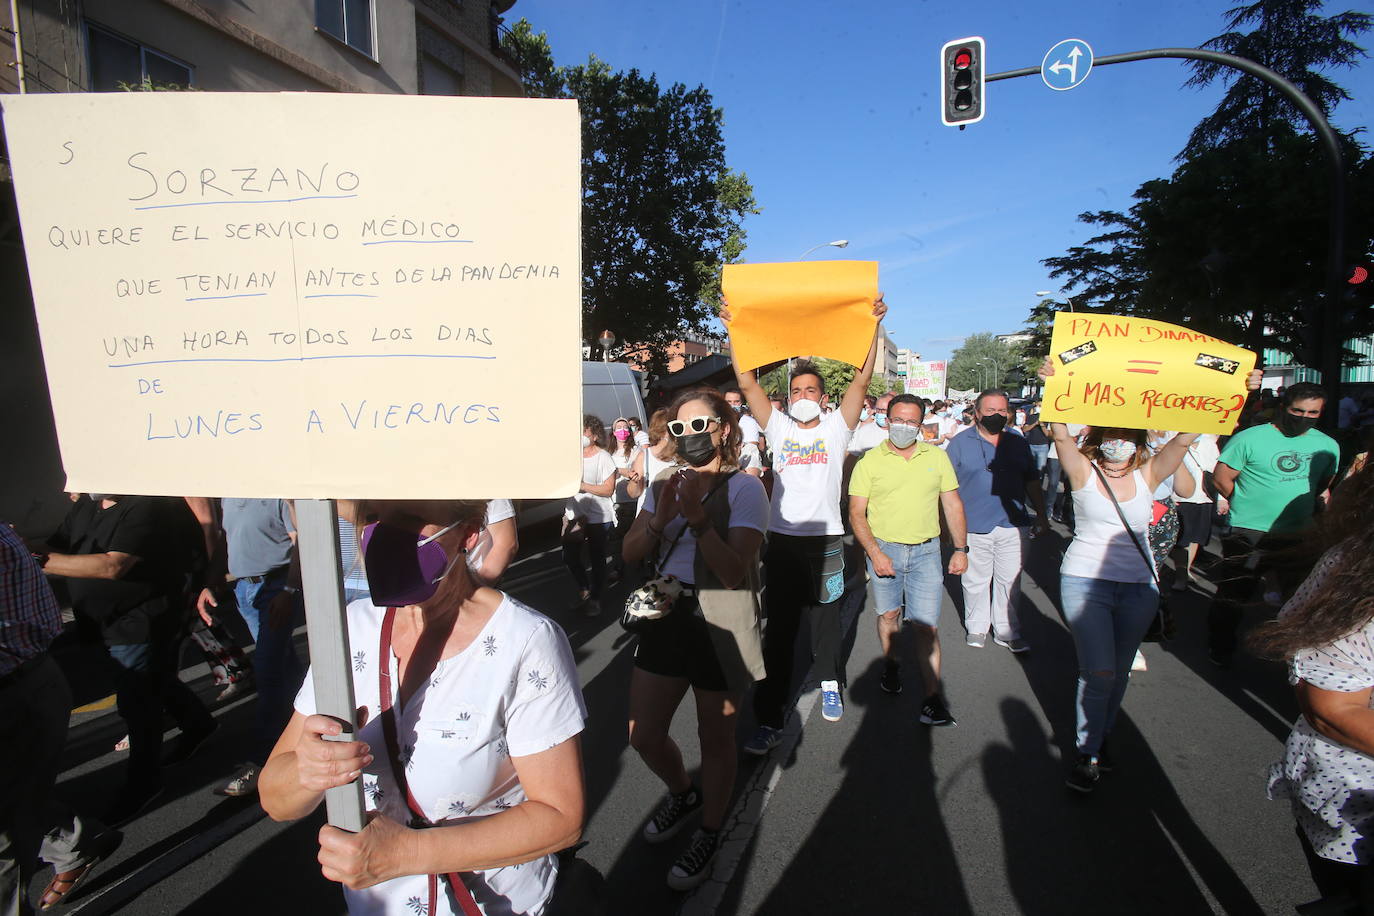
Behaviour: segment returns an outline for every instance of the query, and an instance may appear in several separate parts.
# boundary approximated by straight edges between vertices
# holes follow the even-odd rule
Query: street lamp
[[[615,334],[609,330],[603,330],[598,338],[598,342],[601,346],[603,350],[603,362],[609,362],[609,348],[614,345],[616,338]]]
[[[799,259],[801,260],[811,253],[823,247],[834,247],[842,249],[847,248],[849,241],[841,239],[815,245],[803,252]]]
[[[1058,301],[1054,296],[1053,298],[1051,291],[1039,291],[1035,292],[1035,295],[1043,299],[1049,297],[1047,301],[1053,302]],[[1071,312],[1074,312],[1075,310],[1072,298],[1066,296],[1065,300],[1069,307]]]

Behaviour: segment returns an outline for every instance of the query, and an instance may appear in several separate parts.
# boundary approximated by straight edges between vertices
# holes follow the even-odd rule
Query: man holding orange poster
[[[847,443],[858,421],[876,358],[877,326],[888,309],[876,287],[857,315],[851,302],[856,294],[863,295],[862,285],[836,283],[829,314],[814,302],[815,289],[804,290],[805,279],[790,270],[774,272],[785,288],[758,295],[731,284],[727,267],[726,296],[744,294],[721,314],[729,332],[737,382],[774,455],[774,477],[768,545],[763,558],[769,584],[766,597],[768,622],[764,643],[765,679],[758,684],[754,702],[759,728],[744,750],[754,755],[765,755],[779,742],[791,680],[794,645],[803,612],[809,616],[814,663],[821,690],[822,714],[827,721],[838,721],[843,712],[841,685],[844,680],[838,600],[844,592],[843,531],[840,508],[841,482]],[[777,360],[823,349],[834,355],[834,341],[852,338],[861,333],[868,343],[866,356],[848,352],[852,364],[861,364],[835,412],[823,414],[824,382],[814,365],[804,360],[793,366],[789,381],[789,405],[786,413],[775,409],[755,377],[750,340],[773,339],[763,358]],[[788,291],[805,301],[806,320],[786,305]],[[814,265],[784,265],[808,269]]]

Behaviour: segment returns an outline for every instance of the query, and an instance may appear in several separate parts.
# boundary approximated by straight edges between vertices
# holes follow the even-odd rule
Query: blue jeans
[[[1037,471],[1043,474],[1048,460],[1049,454],[1050,446],[1047,442],[1046,444],[1031,444],[1029,447],[1033,455]]]
[[[239,610],[256,642],[252,660],[258,694],[256,706],[255,731],[252,758],[262,764],[289,720],[295,696],[303,680],[304,671],[293,644],[293,631],[303,616],[303,606],[296,594],[290,619],[275,627],[270,623],[269,608],[286,583],[286,570],[279,570],[265,576],[261,582],[253,583],[245,579],[235,580],[234,587]]]
[[[1154,582],[1124,583],[1100,579],[1061,575],[1061,603],[1075,642],[1079,666],[1077,686],[1077,748],[1081,754],[1096,755],[1113,725],[1127,687],[1133,658],[1158,611],[1159,596]]]
[[[905,608],[903,618],[933,628],[937,626],[942,605],[944,577],[941,561],[940,543],[938,537],[916,544],[907,544],[888,542],[875,537],[878,548],[892,561],[894,577],[881,577],[876,574],[871,558],[867,560],[875,613],[882,614]]]

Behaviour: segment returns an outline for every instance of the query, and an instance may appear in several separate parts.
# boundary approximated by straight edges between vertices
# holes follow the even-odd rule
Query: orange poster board
[[[746,370],[793,357],[807,355],[827,357],[857,366],[862,365],[872,344],[876,319],[871,312],[878,293],[878,263],[870,261],[827,261],[726,265],[721,286],[732,317],[729,328],[732,350],[740,368]]]

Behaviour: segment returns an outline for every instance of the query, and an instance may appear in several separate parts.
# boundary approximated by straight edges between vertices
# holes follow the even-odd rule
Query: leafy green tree
[[[1267,82],[1216,63],[1197,61],[1187,85],[1200,88],[1221,80],[1228,88],[1214,111],[1195,127],[1172,176],[1141,184],[1131,210],[1082,213],[1078,219],[1103,231],[1088,241],[1044,262],[1080,305],[1093,299],[1104,312],[1140,315],[1189,326],[1258,351],[1269,345],[1288,351],[1308,365],[1319,365],[1318,324],[1326,278],[1329,200],[1327,164],[1303,114]],[[1354,66],[1366,53],[1354,40],[1371,28],[1371,15],[1357,11],[1321,16],[1321,0],[1259,0],[1227,11],[1226,30],[1203,46],[1254,60],[1293,82],[1326,114],[1351,95],[1323,72]],[[1365,261],[1374,245],[1374,161],[1351,135],[1341,138],[1347,175],[1347,261]],[[1347,309],[1337,330],[1344,340],[1374,330],[1369,310]]]
[[[1081,214],[1079,219],[1104,231],[1061,256],[1044,259],[1052,277],[1063,281],[1081,311],[1092,300],[1099,310],[1115,314],[1134,314],[1188,326],[1256,350],[1274,345],[1315,366],[1318,343],[1309,326],[1310,316],[1320,307],[1327,251],[1326,167],[1314,137],[1287,128],[1276,129],[1272,138],[1244,138],[1202,151],[1182,162],[1170,178],[1148,181],[1135,192],[1135,203],[1128,212],[1103,211]],[[1346,260],[1366,260],[1374,238],[1374,160],[1352,141],[1346,140],[1349,215]],[[1349,337],[1369,332],[1371,315],[1354,311],[1342,333]]]
[[[1018,345],[1006,343],[997,339],[995,335],[987,332],[970,335],[953,354],[947,365],[947,386],[951,389],[964,390],[1002,387],[1010,377],[1020,377],[1021,349]]]
[[[706,89],[675,84],[663,89],[655,77],[635,70],[613,72],[608,64],[593,56],[583,66],[556,66],[547,38],[522,18],[502,39],[503,47],[518,60],[529,96],[578,99],[582,119],[583,233],[583,318],[589,345],[600,355],[594,336],[603,328],[611,329],[657,375],[666,370],[668,344],[690,331],[706,332],[718,301],[720,266],[740,258],[746,243],[743,218],[759,211],[747,176],[726,167],[721,112]]]
[[[1323,0],[1261,0],[1227,10],[1226,31],[1202,44],[1205,48],[1246,58],[1273,70],[1293,83],[1327,116],[1339,102],[1351,99],[1349,92],[1325,75],[1324,70],[1353,67],[1367,54],[1354,40],[1372,26],[1369,13],[1349,11],[1323,17]],[[1306,119],[1290,100],[1264,80],[1209,61],[1190,61],[1193,74],[1185,85],[1202,89],[1219,80],[1228,86],[1216,109],[1195,127],[1181,156],[1186,158],[1241,138],[1271,138],[1285,126],[1306,129]]]

